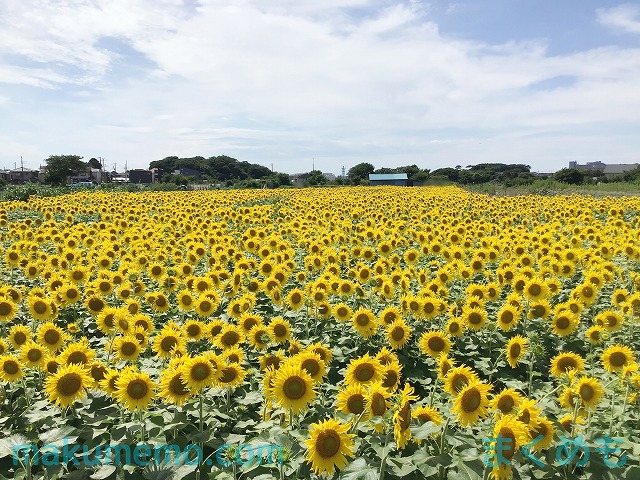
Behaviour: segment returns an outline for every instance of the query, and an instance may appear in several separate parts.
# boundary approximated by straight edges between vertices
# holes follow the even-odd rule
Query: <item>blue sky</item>
[[[377,167],[413,164],[429,169],[486,162],[525,163],[535,171],[556,171],[570,162],[640,163],[640,4],[584,0],[475,0],[471,1],[291,0],[5,0],[0,3],[0,168],[10,168],[23,157],[26,166],[36,168],[52,153],[104,158],[109,167],[143,168],[164,156],[227,155],[291,173],[311,170],[312,160],[322,171],[336,173],[366,160]]]

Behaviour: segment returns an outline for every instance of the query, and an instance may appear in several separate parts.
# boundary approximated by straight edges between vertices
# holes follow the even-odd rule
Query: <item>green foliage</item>
[[[435,170],[430,175],[441,178],[445,178],[453,182],[467,185],[472,184],[480,184],[490,182],[496,182],[510,186],[517,185],[525,185],[530,183],[536,178],[530,171],[530,166],[519,164],[483,163],[477,165],[473,165],[463,169],[459,167],[453,168],[448,167]]]
[[[201,156],[182,158],[175,156],[166,157],[162,160],[152,161],[149,168],[158,168],[161,179],[162,178],[180,168],[187,168],[195,170],[217,182],[225,182],[231,180],[260,179],[271,175],[272,173],[270,169],[261,165],[251,163],[244,161],[239,161],[234,158],[223,155],[206,158]]]
[[[313,186],[324,185],[328,183],[327,179],[321,171],[317,170],[313,170],[309,173],[309,177],[305,180],[304,185],[307,186]]]
[[[362,184],[364,180],[368,180],[368,175],[375,172],[375,168],[372,164],[365,162],[358,164],[348,170],[347,177],[352,185],[357,185]]]
[[[585,177],[583,171],[573,168],[564,168],[554,174],[554,179],[562,183],[574,185],[579,185],[584,183]]]
[[[45,183],[55,185],[62,185],[66,182],[68,177],[77,173],[86,168],[86,164],[80,160],[84,157],[74,155],[50,155],[45,161],[47,165],[46,170]]]

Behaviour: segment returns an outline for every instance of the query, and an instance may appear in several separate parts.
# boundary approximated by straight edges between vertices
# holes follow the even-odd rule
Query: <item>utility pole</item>
[[[312,171],[315,171],[315,156],[312,161]]]
[[[343,175],[341,175],[343,179],[344,179],[346,175],[345,174],[345,168],[343,165],[341,170],[342,174]]]

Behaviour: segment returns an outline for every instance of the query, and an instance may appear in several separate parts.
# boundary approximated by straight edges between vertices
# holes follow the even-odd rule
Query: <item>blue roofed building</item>
[[[369,174],[370,185],[374,186],[381,185],[408,186],[409,182],[408,177],[406,173],[394,173],[392,174]]]

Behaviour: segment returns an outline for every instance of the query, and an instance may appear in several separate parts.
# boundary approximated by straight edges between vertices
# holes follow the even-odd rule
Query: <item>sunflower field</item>
[[[0,203],[0,479],[347,479],[640,479],[640,373],[637,362],[640,324],[640,197],[533,196],[491,197],[452,187],[347,187],[316,189],[117,193],[89,192]],[[116,459],[106,445],[134,451],[133,459]],[[178,449],[160,459],[154,453],[167,445]]]

